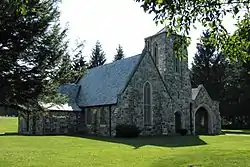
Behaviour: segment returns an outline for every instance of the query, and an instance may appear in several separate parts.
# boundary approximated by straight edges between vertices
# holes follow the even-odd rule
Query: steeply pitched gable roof
[[[164,32],[168,32],[166,31],[166,27],[163,28],[158,32],[155,34],[160,34]]]
[[[117,103],[117,95],[121,93],[121,92],[125,87],[131,75],[135,69],[141,58],[141,54],[117,61],[112,63],[100,66],[89,70],[85,76],[80,80],[76,83],[81,86],[78,99],[78,105],[84,107],[104,105],[113,104]]]
[[[192,100],[195,100],[196,99],[198,95],[201,90],[205,91],[208,97],[212,100],[210,96],[205,87],[201,84],[200,85],[199,84],[197,88],[192,88]]]

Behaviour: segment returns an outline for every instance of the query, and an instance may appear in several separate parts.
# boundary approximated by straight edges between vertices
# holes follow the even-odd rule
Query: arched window
[[[175,129],[176,133],[179,133],[179,131],[182,127],[181,119],[181,115],[180,112],[175,112]]]
[[[174,64],[175,68],[175,72],[180,72],[180,57],[176,55],[174,55],[174,62],[175,66]]]
[[[144,95],[143,93],[144,98],[143,98],[144,100],[144,104],[143,102],[144,106],[143,107],[144,111],[143,109],[144,115],[144,124],[147,125],[151,125],[152,123],[152,111],[151,106],[152,102],[151,98],[152,100],[152,93],[151,86],[149,82],[146,82],[144,85]]]
[[[153,58],[156,65],[158,65],[158,47],[157,43],[154,43],[153,48]]]

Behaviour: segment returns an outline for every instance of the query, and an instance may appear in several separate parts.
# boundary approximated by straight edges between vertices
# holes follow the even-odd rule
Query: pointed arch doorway
[[[208,134],[210,133],[211,129],[211,118],[208,111],[205,108],[201,107],[200,108],[199,107],[197,111],[196,109],[195,116],[195,134],[201,135]]]

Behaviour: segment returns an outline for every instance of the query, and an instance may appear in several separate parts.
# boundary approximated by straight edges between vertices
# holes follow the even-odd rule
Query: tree
[[[202,35],[201,40],[199,44],[197,44],[197,50],[198,50],[194,57],[194,60],[192,64],[191,73],[191,81],[192,87],[196,87],[200,84],[203,84],[212,98],[213,99],[219,101],[220,101],[222,96],[224,92],[224,85],[225,69],[227,65],[227,61],[225,59],[223,54],[219,53],[213,45],[207,43],[206,40],[208,40],[210,36],[211,35],[209,31],[205,31]]]
[[[173,34],[178,34],[182,36],[179,42],[178,41],[179,46],[184,46],[185,49],[191,40],[188,37],[191,28],[194,27],[195,28],[196,23],[200,23],[204,27],[211,30],[211,36],[207,42],[211,43],[215,46],[217,50],[223,51],[224,54],[232,60],[239,58],[244,60],[250,56],[243,50],[250,47],[250,41],[242,40],[243,38],[248,37],[250,33],[249,30],[250,22],[249,18],[250,2],[249,0],[210,0],[212,1],[204,0],[195,1],[193,0],[184,0],[180,1],[166,0],[134,0],[137,2],[141,3],[143,8],[145,12],[151,13],[153,12],[155,16],[154,19],[157,25],[160,21],[160,23],[167,23],[166,28],[168,35]],[[231,36],[222,23],[223,19],[226,15],[232,15],[232,17],[242,23],[242,34],[236,34],[233,36]],[[188,38],[188,42],[183,40]],[[184,47],[176,47],[182,49]]]
[[[82,54],[84,47],[84,41],[81,41],[77,40],[76,43],[76,47],[73,51],[73,67],[72,71],[74,71],[75,75],[74,73],[74,78],[73,78],[75,82],[84,75],[86,70],[88,66],[87,62],[85,60],[83,55]]]
[[[89,68],[93,68],[104,64],[106,61],[105,54],[103,50],[100,42],[98,41],[97,41],[95,46],[92,50],[92,53],[90,59]]]
[[[124,54],[122,46],[119,44],[118,48],[116,49],[117,51],[117,53],[114,57],[114,61],[116,61],[124,58]]]
[[[67,29],[61,29],[58,20],[60,14],[58,10],[58,5],[59,1],[55,0],[34,0],[30,1],[23,1],[19,3],[13,3],[13,1],[5,1],[0,4],[0,86],[1,95],[0,100],[0,106],[15,108],[21,111],[39,111],[43,109],[41,103],[51,102],[54,103],[61,103],[67,99],[58,93],[58,87],[62,78],[64,78],[62,71],[63,61],[68,56],[67,53],[68,44],[65,40]]]
[[[77,82],[78,79],[84,75],[88,65],[85,60],[83,55],[82,54],[84,47],[84,42],[86,41],[82,41],[76,40],[76,47],[69,53],[67,52],[63,58],[62,60],[61,67],[59,71],[59,76],[64,76],[59,79],[61,84],[69,83],[73,83]]]

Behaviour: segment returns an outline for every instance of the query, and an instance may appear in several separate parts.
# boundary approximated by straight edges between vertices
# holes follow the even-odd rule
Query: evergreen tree
[[[103,50],[100,42],[98,41],[97,41],[95,46],[92,50],[92,53],[90,59],[89,68],[93,68],[104,64],[106,61],[105,54]]]
[[[114,57],[114,61],[116,61],[124,58],[124,54],[122,46],[119,44],[118,48],[116,49],[117,51],[117,53]]]
[[[87,62],[85,60],[83,55],[82,54],[84,47],[84,41],[78,41],[76,42],[77,46],[75,50],[74,48],[73,55],[73,67],[72,72],[73,70],[75,74],[74,75],[74,82],[75,82],[84,75],[86,70],[88,66]]]
[[[61,84],[69,83],[73,83],[77,82],[78,79],[84,75],[87,68],[87,64],[82,54],[84,47],[84,41],[76,41],[76,48],[69,54],[70,53],[65,54],[65,55],[62,59],[61,67],[59,71],[59,76],[64,76],[59,79]]]
[[[60,14],[58,10],[58,6],[59,0],[34,0],[30,1],[15,1],[18,3],[13,3],[13,1],[5,1],[0,4],[0,85],[0,90],[1,94],[0,101],[1,106],[9,107],[18,109],[20,111],[41,111],[41,103],[47,102],[60,103],[66,101],[65,97],[61,96],[57,92],[60,81],[64,76],[62,71],[63,61],[67,55],[67,50],[68,46],[65,40],[67,29],[61,29],[58,20]]]
[[[245,57],[243,62],[240,58],[234,60],[234,61],[230,62],[228,68],[226,68],[225,88],[226,92],[224,96],[224,100],[222,103],[224,113],[222,113],[226,115],[237,116],[242,115],[246,116],[247,114],[249,117],[250,113],[249,111],[250,107],[249,103],[250,97],[250,77],[249,73],[250,69],[250,62],[249,58]],[[234,33],[231,38],[237,38],[241,37],[240,40],[242,41],[246,41],[242,43],[246,43],[250,42],[250,36],[249,34],[247,35],[249,32],[249,21],[250,17],[248,14],[248,17],[245,16],[244,20],[240,21],[237,25],[237,29]],[[249,46],[245,46],[243,51],[250,55],[250,51]]]
[[[250,46],[250,41],[242,40],[242,38],[249,37],[250,33],[249,29],[250,21],[250,11],[249,13],[250,1],[248,0],[241,1],[239,0],[216,0],[212,1],[206,0],[187,0],[183,1],[163,0],[134,0],[139,3],[140,3],[145,12],[149,13],[154,15],[153,20],[157,23],[155,24],[161,23],[162,24],[167,23],[166,28],[167,34],[178,34],[189,39],[187,43],[185,40],[181,40],[177,43],[179,46],[186,45],[183,47],[176,47],[177,50],[181,49],[185,49],[188,45],[191,39],[189,38],[191,29],[195,27],[196,23],[200,23],[202,27],[211,29],[210,30],[211,35],[208,41],[214,45],[216,49],[222,51],[224,55],[231,60],[239,59],[246,60],[250,57],[249,56],[246,51],[245,53],[246,46]],[[232,22],[237,21],[243,20],[241,30],[243,30],[242,33],[234,35],[231,39],[231,36],[227,29],[222,23],[224,19],[227,15],[231,16]]]
[[[197,44],[197,48],[198,52],[195,54],[193,64],[192,62],[191,75],[191,81],[192,87],[196,87],[200,84],[203,84],[212,98],[215,100],[220,100],[220,98],[224,91],[223,86],[224,88],[224,84],[225,68],[227,64],[227,63],[223,55],[222,54],[217,52],[215,47],[213,45],[206,42],[210,36],[210,35],[209,31],[204,31],[199,44]]]

